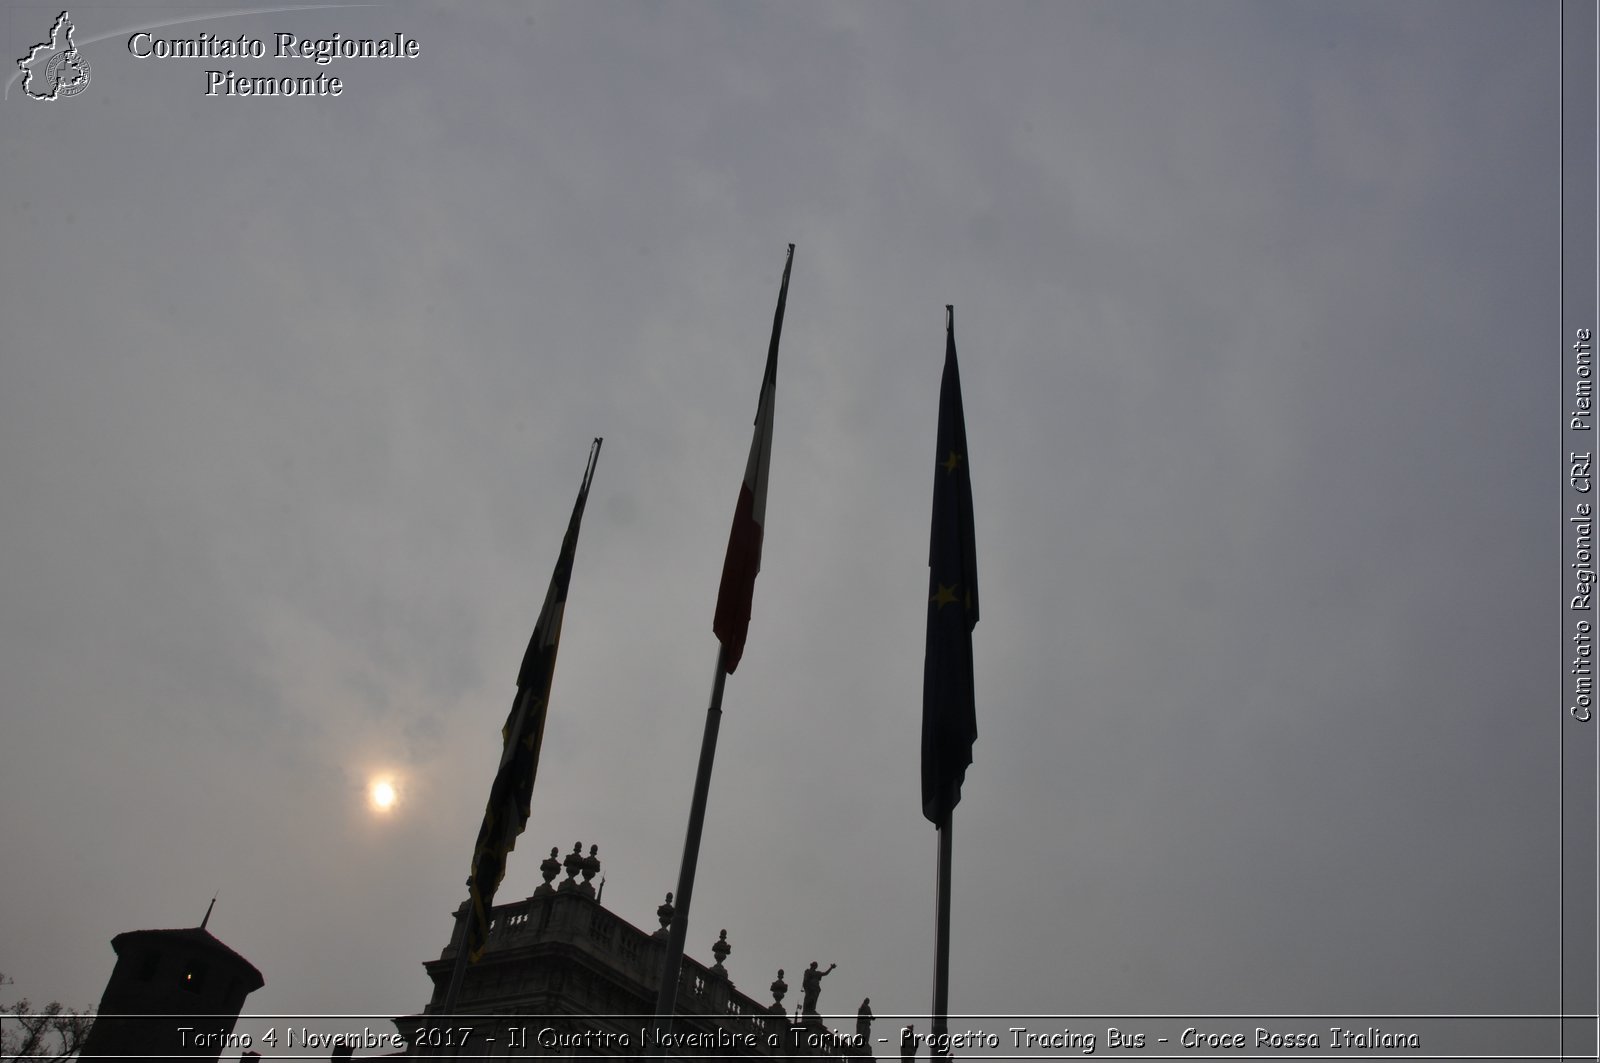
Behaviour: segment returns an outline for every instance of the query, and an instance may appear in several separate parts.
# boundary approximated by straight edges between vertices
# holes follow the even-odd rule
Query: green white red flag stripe
[[[731,675],[742,657],[752,609],[754,583],[760,567],[773,431],[776,367],[794,247],[790,244],[781,283],[755,422],[754,436],[734,514],[712,628],[723,646],[724,670]]]

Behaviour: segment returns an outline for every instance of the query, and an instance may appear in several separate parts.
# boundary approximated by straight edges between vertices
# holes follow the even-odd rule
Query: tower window
[[[207,965],[202,961],[192,959],[185,965],[180,981],[180,987],[189,992],[197,993],[201,992],[204,985],[207,969]]]

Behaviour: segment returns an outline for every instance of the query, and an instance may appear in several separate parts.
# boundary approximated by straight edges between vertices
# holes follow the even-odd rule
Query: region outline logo
[[[77,95],[87,87],[90,81],[90,66],[72,40],[75,28],[68,11],[63,10],[51,29],[49,39],[33,46],[16,62],[22,73],[22,87],[26,96],[33,99],[51,101]],[[35,91],[34,83],[37,79],[45,86],[43,91]]]

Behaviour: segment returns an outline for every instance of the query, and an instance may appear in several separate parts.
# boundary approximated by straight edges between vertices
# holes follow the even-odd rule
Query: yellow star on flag
[[[941,465],[947,474],[955,471],[960,465],[963,459],[962,455],[954,451],[950,451],[946,460]]]
[[[956,585],[948,585],[938,584],[935,594],[929,600],[941,608],[945,605],[954,603],[958,600],[955,594]]]

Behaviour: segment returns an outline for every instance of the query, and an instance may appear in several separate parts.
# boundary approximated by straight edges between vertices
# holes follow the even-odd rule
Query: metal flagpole
[[[751,448],[730,532],[712,628],[719,641],[715,675],[703,736],[667,946],[662,965],[654,1018],[655,1043],[648,1053],[654,1058],[664,1058],[674,1015],[711,774],[721,717],[721,706],[727,674],[739,664],[748,630],[755,577],[759,572],[771,445],[777,359],[794,249],[790,243],[783,272],[763,377]]]
[[[721,719],[721,706],[726,676],[726,647],[719,644],[716,672],[707,715],[683,852],[677,891],[674,895],[675,908],[669,932],[667,951],[664,957],[655,1010],[655,1044],[652,1048],[652,1056],[665,1058],[665,1039],[671,1028],[687,931],[687,923],[695,878],[712,767]]]
[[[952,858],[951,831],[952,809],[946,808],[937,832],[939,845],[938,862],[935,974],[931,1020],[930,1058],[936,1056],[949,1056],[948,1033],[948,994],[950,913],[951,909],[950,897]]]
[[[937,828],[938,847],[935,975],[931,1019],[930,1058],[949,1054],[948,1035],[948,991],[951,869],[952,863],[951,824],[954,806],[947,802]],[[947,330],[953,329],[953,305],[947,304]]]
[[[971,633],[979,615],[967,449],[953,331],[953,305],[946,304],[946,366],[941,383],[938,435],[939,470],[935,475],[932,525],[930,535],[930,590],[923,707],[923,812],[936,826],[939,838],[937,881],[936,948],[929,1056],[949,1060],[949,976],[952,875],[952,821],[976,732],[974,720]],[[947,604],[957,607],[947,618],[942,611]]]
[[[460,934],[450,982],[439,1014],[450,1015],[454,1013],[463,983],[468,959],[468,937],[473,911],[470,892],[463,918],[459,923]],[[471,879],[466,880],[470,891]]]

